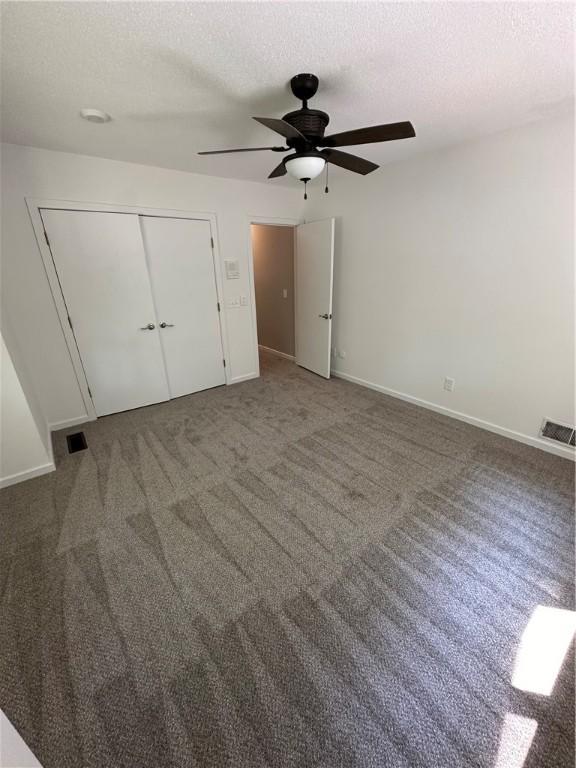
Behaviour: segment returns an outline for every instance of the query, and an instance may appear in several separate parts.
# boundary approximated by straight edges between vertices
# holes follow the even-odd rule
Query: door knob
[[[160,324],[160,328],[165,329],[163,328],[170,327],[174,327],[174,324],[168,324],[165,322],[161,322]]]
[[[155,329],[155,325],[153,323],[149,323],[149,324],[145,326],[140,328],[140,330],[153,330]]]
[[[319,318],[326,319],[330,319],[332,318],[332,314],[324,313],[326,314],[323,314],[319,315]]]

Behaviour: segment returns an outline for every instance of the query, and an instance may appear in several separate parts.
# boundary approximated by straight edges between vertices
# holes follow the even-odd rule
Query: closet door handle
[[[155,325],[153,323],[149,323],[149,324],[145,326],[140,328],[140,330],[150,330],[150,331],[155,329]]]
[[[163,328],[170,327],[174,327],[174,324],[170,324],[163,322],[160,323],[160,328],[165,329]]]

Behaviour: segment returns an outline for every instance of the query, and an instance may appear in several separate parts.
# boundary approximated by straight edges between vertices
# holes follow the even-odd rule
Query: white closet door
[[[223,358],[210,227],[209,221],[141,216],[141,221],[166,367],[171,397],[176,397],[226,383]]]
[[[169,399],[169,394],[138,216],[112,213],[54,210],[42,210],[41,214],[81,358],[98,416],[147,405]]]
[[[334,243],[334,219],[326,219],[296,226],[295,271],[295,360],[297,364],[326,378],[330,378],[330,364]]]

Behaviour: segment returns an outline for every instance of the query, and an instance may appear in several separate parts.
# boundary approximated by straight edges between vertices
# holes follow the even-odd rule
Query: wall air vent
[[[548,439],[568,445],[575,446],[575,428],[569,425],[556,423],[545,418],[541,430],[541,436]]]

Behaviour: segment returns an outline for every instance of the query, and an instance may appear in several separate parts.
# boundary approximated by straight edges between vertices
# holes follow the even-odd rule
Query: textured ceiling
[[[198,157],[197,150],[276,144],[277,135],[251,120],[250,116],[279,116],[299,106],[287,88],[290,77],[299,72],[315,72],[320,78],[320,90],[309,105],[330,112],[332,133],[382,122],[412,120],[418,138],[395,143],[358,147],[357,153],[380,164],[573,109],[573,5],[564,3],[348,3],[42,2],[2,2],[3,141],[237,178],[264,180],[279,158],[271,153]],[[78,118],[81,107],[96,107],[109,112],[115,118],[107,125],[93,125]],[[269,183],[293,183],[290,178]]]

